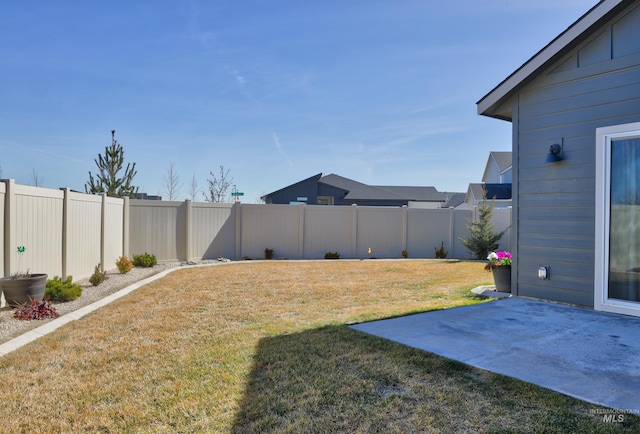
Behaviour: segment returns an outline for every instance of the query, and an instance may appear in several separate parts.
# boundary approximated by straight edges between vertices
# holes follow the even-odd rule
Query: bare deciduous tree
[[[42,187],[43,185],[43,179],[39,177],[38,173],[34,167],[32,170],[32,174],[31,181],[32,185],[36,187]]]
[[[179,199],[180,191],[182,187],[182,183],[180,182],[179,175],[176,173],[174,163],[170,163],[170,164],[163,178],[165,189],[166,194],[167,192],[168,200],[173,201]]]
[[[228,193],[234,179],[229,178],[230,169],[225,170],[224,166],[220,165],[219,168],[219,172],[216,176],[213,171],[210,171],[210,178],[207,179],[208,187],[208,192],[203,192],[206,201],[217,203],[225,202],[228,198]]]
[[[200,190],[196,176],[195,172],[194,170],[192,177],[191,183],[189,189],[189,195],[192,201],[195,201],[197,196],[200,191]]]

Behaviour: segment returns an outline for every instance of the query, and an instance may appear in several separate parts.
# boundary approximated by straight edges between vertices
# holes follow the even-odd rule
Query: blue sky
[[[112,128],[125,151],[125,160],[137,163],[136,183],[144,193],[166,195],[163,177],[173,162],[186,198],[193,175],[203,189],[210,172],[227,167],[238,189],[244,192],[243,202],[257,203],[260,196],[316,174],[334,173],[372,185],[432,185],[441,191],[465,191],[469,182],[480,182],[489,152],[511,150],[511,123],[478,116],[475,103],[595,4],[597,0],[450,0],[375,0],[323,1],[264,0],[27,1],[0,4],[0,163],[4,177],[32,185],[34,170],[46,188],[69,187],[83,192],[89,171],[96,172],[95,158],[110,144]]]

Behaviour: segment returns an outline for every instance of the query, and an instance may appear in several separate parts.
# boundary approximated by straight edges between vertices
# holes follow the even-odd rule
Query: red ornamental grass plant
[[[14,313],[14,317],[21,320],[37,320],[49,318],[55,318],[59,316],[55,308],[49,300],[31,300],[31,303],[26,303],[18,308]]]

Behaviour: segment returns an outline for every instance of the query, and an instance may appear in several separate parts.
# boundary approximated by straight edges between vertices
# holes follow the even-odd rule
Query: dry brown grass
[[[261,262],[179,270],[94,313],[0,359],[0,432],[338,432],[406,432],[486,430],[493,426],[518,430],[523,419],[544,430],[559,417],[568,417],[576,430],[598,425],[587,413],[587,405],[546,391],[351,330],[343,324],[477,302],[468,289],[489,280],[480,263],[402,260],[376,261]]]

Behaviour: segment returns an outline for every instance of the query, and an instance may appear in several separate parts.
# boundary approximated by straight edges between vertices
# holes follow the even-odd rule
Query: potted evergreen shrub
[[[21,263],[22,257],[26,249],[23,245],[17,248],[18,260],[18,271],[12,275],[0,278],[0,288],[4,294],[6,302],[9,306],[16,307],[25,303],[29,303],[33,300],[42,300],[45,293],[47,274],[42,274],[30,273],[28,268],[24,273],[21,269]]]

